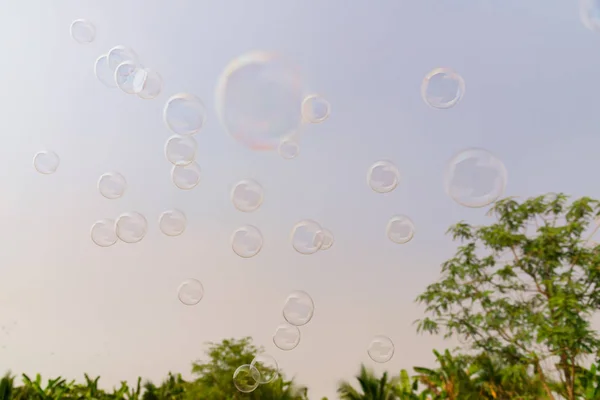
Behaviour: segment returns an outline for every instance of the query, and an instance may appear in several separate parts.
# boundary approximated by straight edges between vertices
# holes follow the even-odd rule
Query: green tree
[[[351,383],[345,381],[341,381],[338,386],[337,392],[342,400],[394,400],[398,399],[394,380],[389,379],[388,372],[384,372],[381,378],[377,378],[372,371],[366,368],[364,364],[360,367],[360,371],[356,378],[359,384],[359,389],[354,388]]]
[[[217,344],[209,342],[207,351],[208,361],[204,362],[200,361],[193,363],[192,372],[197,375],[194,388],[190,390],[191,396],[200,396],[205,400],[243,399],[278,400],[300,400],[307,399],[307,389],[303,387],[297,387],[292,380],[286,380],[281,371],[275,380],[267,384],[260,385],[251,393],[240,393],[233,384],[233,374],[238,367],[252,362],[256,355],[263,351],[252,344],[252,339],[247,337],[239,340],[233,339],[226,339]]]
[[[532,373],[542,386],[547,399],[556,399],[558,395],[569,400],[584,397],[583,389],[577,376],[586,358],[600,353],[600,341],[597,333],[590,326],[591,315],[600,307],[600,247],[589,245],[589,231],[598,229],[595,220],[600,213],[599,201],[584,197],[569,203],[566,195],[558,194],[527,199],[521,203],[511,198],[498,201],[489,212],[497,219],[492,225],[477,227],[462,221],[449,229],[453,238],[462,242],[455,256],[442,265],[443,277],[418,296],[417,301],[426,305],[427,317],[418,321],[418,331],[436,334],[443,330],[445,337],[457,336],[469,341],[472,351],[477,351],[496,357],[506,363],[532,369]],[[507,254],[511,256],[503,261],[502,256]],[[528,232],[532,226],[535,232]]]

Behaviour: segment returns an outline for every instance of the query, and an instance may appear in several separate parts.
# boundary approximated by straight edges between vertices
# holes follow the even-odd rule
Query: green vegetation
[[[433,352],[438,362],[435,368],[414,367],[412,373],[404,370],[397,374],[378,376],[362,365],[355,382],[340,381],[338,389],[339,398],[347,400],[465,400],[477,399],[516,400],[600,399],[600,337],[590,324],[591,317],[600,306],[600,246],[590,241],[597,228],[600,215],[600,202],[584,197],[569,203],[566,196],[560,194],[532,198],[520,203],[513,199],[505,199],[496,203],[489,212],[495,219],[490,226],[473,226],[461,221],[448,231],[460,244],[454,257],[444,263],[440,280],[428,286],[416,300],[426,307],[426,318],[416,321],[418,332],[457,337],[462,345],[456,349]],[[34,380],[23,374],[23,384],[17,387],[14,376],[7,374],[0,382],[0,399],[147,399],[187,399],[220,400],[229,399],[294,400],[308,399],[307,389],[286,380],[284,375],[248,394],[237,392],[231,377],[238,366],[250,363],[259,350],[253,346],[249,338],[209,345],[208,361],[193,363],[194,379],[185,382],[180,375],[170,374],[161,385],[139,381],[132,388],[125,383],[109,393],[98,389],[98,378],[85,377],[85,383],[78,384],[59,378],[43,383],[38,375]]]

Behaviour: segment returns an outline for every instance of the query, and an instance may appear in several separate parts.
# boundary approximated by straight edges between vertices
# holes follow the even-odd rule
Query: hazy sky
[[[203,356],[204,342],[250,335],[278,359],[283,370],[310,388],[311,398],[334,397],[337,380],[352,377],[361,362],[390,372],[432,362],[431,348],[449,345],[438,338],[416,335],[412,321],[422,315],[412,300],[439,275],[439,266],[456,248],[444,231],[459,219],[486,223],[485,211],[462,208],[445,195],[442,182],[445,163],[459,149],[475,146],[488,148],[503,159],[510,175],[506,195],[528,196],[557,191],[600,197],[600,186],[593,183],[600,145],[596,72],[600,63],[600,36],[582,26],[576,2],[552,0],[385,0],[372,2],[335,0],[79,1],[10,0],[0,4],[0,35],[1,127],[4,145],[0,147],[3,189],[0,199],[0,310],[0,369],[82,379],[82,372],[101,375],[105,385],[141,376],[159,380],[170,370],[188,373],[191,360]],[[251,152],[226,135],[217,120],[214,103],[215,82],[228,61],[250,50],[280,51],[301,66],[311,89],[324,94],[333,105],[330,119],[305,131],[299,158],[286,162],[276,154]],[[191,92],[205,101],[208,111],[207,127],[197,136],[202,183],[187,193],[174,187],[162,147],[170,134],[161,120],[164,101],[177,92]],[[95,59],[119,43],[131,47],[165,79],[161,97],[148,102],[102,86],[92,73]],[[287,293],[297,288],[310,292],[317,308],[312,322],[302,328],[302,342],[293,352],[276,350],[271,341]],[[147,216],[150,231],[141,243],[103,248],[93,245],[88,233],[93,222],[133,209]],[[432,69],[442,65],[455,69],[466,79],[466,96],[454,109],[431,110],[420,98],[421,79]],[[332,230],[336,240],[332,249],[306,257],[296,253],[288,241],[292,225],[303,218],[313,218]],[[236,212],[229,199],[230,186],[242,178],[255,178],[266,188],[265,203],[255,214]],[[394,161],[402,173],[402,184],[390,195],[375,194],[366,185],[367,168],[380,158]],[[247,223],[260,227],[265,239],[263,251],[252,259],[240,259],[231,250],[229,238],[234,228]],[[386,220],[398,213],[412,217],[418,233],[410,244],[396,246],[385,237]],[[112,169],[121,172],[130,183],[126,195],[117,201],[102,198],[95,187],[99,176]],[[188,214],[188,229],[182,237],[168,238],[156,227],[159,214],[169,208],[180,208]],[[387,334],[396,344],[396,355],[388,364],[375,366],[365,351],[372,336]],[[202,280],[207,294],[196,308],[179,304],[175,289],[189,276]],[[97,26],[97,41],[84,47],[69,38],[69,24],[76,18],[87,18]],[[32,167],[32,155],[48,147],[62,157],[57,174],[40,176]]]

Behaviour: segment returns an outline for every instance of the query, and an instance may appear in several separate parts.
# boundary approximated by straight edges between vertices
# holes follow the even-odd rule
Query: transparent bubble
[[[136,243],[141,241],[145,236],[147,232],[147,220],[142,214],[135,212],[128,212],[120,215],[115,223],[117,237],[122,241],[126,243]]]
[[[322,234],[323,232],[322,246],[321,244],[320,251],[327,250],[333,246],[334,242],[334,237],[332,232],[328,229],[323,229]]]
[[[90,44],[95,40],[96,32],[95,26],[91,22],[84,19],[78,19],[73,21],[70,27],[70,34],[73,39],[80,44]]]
[[[231,243],[233,251],[239,256],[243,258],[250,258],[258,254],[262,248],[263,244],[263,238],[259,229],[251,225],[245,225],[235,230],[231,237]]]
[[[421,92],[423,99],[429,106],[439,109],[447,109],[456,105],[464,95],[465,91],[465,81],[459,74],[448,68],[436,68],[426,75],[422,83]]]
[[[488,151],[483,149],[471,148],[460,152],[451,159],[448,164],[445,173],[445,187],[446,191],[451,198],[458,203],[466,207],[474,208],[478,208],[486,206],[496,201],[499,197],[503,195],[507,181],[507,171],[503,162],[494,155]]]
[[[159,228],[165,235],[170,236],[179,236],[186,230],[187,220],[185,215],[182,211],[174,209],[175,210],[168,210],[162,213],[159,218]]]
[[[165,145],[165,156],[169,162],[176,166],[185,166],[190,164],[195,160],[197,151],[197,142],[192,136],[188,136],[172,135],[167,141]]]
[[[60,160],[57,154],[51,151],[40,151],[34,156],[33,163],[35,169],[40,173],[45,175],[55,173],[60,163]]]
[[[287,159],[292,159],[298,156],[299,152],[299,146],[297,142],[293,140],[286,139],[281,142],[279,146],[278,151],[282,158]]]
[[[216,91],[216,109],[220,120],[226,131],[236,140],[252,150],[273,150],[278,148],[280,142],[294,134],[302,124],[301,108],[303,99],[303,84],[299,70],[277,54],[258,52],[251,52],[231,61],[220,76]]]
[[[300,331],[298,327],[287,323],[283,323],[277,327],[273,336],[273,342],[277,348],[281,350],[288,351],[292,350],[297,347],[300,341]]]
[[[387,193],[393,191],[398,185],[400,181],[400,173],[397,167],[392,163],[388,161],[378,161],[369,168],[367,176],[367,182],[373,191],[380,193]]]
[[[592,31],[600,31],[600,0],[580,0],[580,18],[584,26],[588,29]]]
[[[284,319],[290,324],[296,326],[302,326],[307,324],[312,318],[314,314],[314,303],[309,294],[303,291],[294,291],[287,297],[282,310]]]
[[[241,366],[236,369],[233,375],[233,381],[235,386],[237,390],[243,393],[248,393],[252,392],[257,388],[259,384],[260,374],[258,370],[253,366],[247,364]]]
[[[190,190],[197,186],[200,182],[201,172],[200,167],[195,161],[190,164],[185,166],[173,166],[171,174],[172,180],[175,185],[180,189],[185,190]]]
[[[302,116],[307,122],[315,124],[320,123],[326,120],[329,116],[331,107],[329,102],[322,97],[318,95],[310,95],[305,98],[302,103]]]
[[[393,343],[389,337],[383,336],[376,336],[371,342],[369,346],[367,351],[370,358],[374,361],[378,363],[385,363],[391,360],[394,354],[395,349]]]
[[[323,229],[316,221],[306,219],[299,222],[293,227],[291,235],[291,240],[293,248],[298,252],[305,255],[315,254],[321,247],[323,243]]]
[[[109,247],[115,244],[118,240],[115,229],[115,221],[111,219],[103,219],[98,221],[93,224],[90,232],[92,241],[97,245],[101,247]]]
[[[275,380],[278,376],[279,367],[277,362],[274,357],[268,354],[264,353],[256,356],[253,360],[250,365],[255,367],[259,371],[259,375],[258,384],[267,384]]]
[[[118,66],[126,62],[130,62],[135,64],[139,64],[139,58],[135,52],[131,49],[127,47],[122,45],[114,46],[107,54],[109,70],[110,69],[114,76],[114,74]]]
[[[386,229],[386,233],[389,239],[393,242],[399,244],[403,244],[407,243],[413,239],[415,232],[415,228],[414,224],[410,218],[402,215],[398,215],[391,218],[387,225]]]
[[[231,199],[235,208],[243,212],[252,212],[258,209],[262,205],[264,197],[264,192],[262,186],[257,182],[253,180],[242,180],[234,186],[231,192]]]
[[[200,99],[192,94],[181,93],[171,97],[167,102],[164,108],[163,115],[164,122],[173,133],[181,135],[192,135],[198,133],[204,126],[206,118],[206,108]]]
[[[109,88],[117,88],[114,71],[111,70],[108,63],[108,59],[107,55],[101,55],[96,61],[94,67],[94,72],[97,79],[104,85]]]
[[[143,78],[143,83],[136,82],[139,88],[138,93],[139,98],[150,100],[158,97],[162,91],[163,85],[163,81],[161,75],[157,72],[147,68],[144,68],[145,74],[139,74],[138,78]]]
[[[202,299],[204,295],[204,290],[203,286],[201,282],[195,279],[186,279],[178,288],[178,300],[185,305],[192,306],[198,304]]]
[[[99,192],[103,196],[108,199],[116,199],[121,197],[124,193],[126,189],[127,185],[126,178],[125,180],[124,176],[117,172],[110,172],[102,175],[99,179],[97,184]]]
[[[126,61],[118,66],[115,71],[115,81],[118,87],[124,92],[128,94],[136,94],[141,91],[146,77],[146,71],[133,61]]]

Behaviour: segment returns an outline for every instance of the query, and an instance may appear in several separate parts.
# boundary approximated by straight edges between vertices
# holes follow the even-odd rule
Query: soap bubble
[[[374,361],[378,363],[385,363],[391,360],[394,354],[395,349],[392,340],[385,336],[376,336],[371,342],[369,346],[367,351],[370,358]]]
[[[98,188],[101,195],[108,199],[116,199],[121,197],[124,193],[126,189],[127,185],[126,179],[120,173],[116,172],[110,172],[102,175],[99,179],[97,184]]]
[[[386,233],[389,239],[393,242],[399,244],[403,244],[407,243],[413,239],[415,232],[415,228],[414,224],[410,218],[402,215],[398,215],[391,218],[387,225],[386,229]]]
[[[239,182],[234,186],[231,192],[231,199],[235,208],[243,212],[252,212],[258,209],[263,204],[264,194],[262,186],[258,182],[248,179]]]
[[[452,70],[447,68],[436,68],[426,75],[421,86],[421,93],[424,100],[429,106],[439,109],[447,109],[456,105],[464,95],[465,91],[465,83],[463,78],[458,74]]]
[[[315,254],[321,247],[323,243],[323,228],[315,221],[306,219],[299,222],[293,227],[291,235],[291,240],[293,248],[298,252],[305,255]]]
[[[329,116],[331,107],[329,102],[322,97],[318,95],[310,95],[303,100],[302,105],[302,116],[307,122],[315,124],[320,123],[326,120]]]
[[[250,258],[258,254],[262,248],[263,244],[263,238],[261,232],[255,227],[251,225],[245,225],[235,230],[231,237],[231,243],[233,251],[239,256],[243,258]]]
[[[137,94],[142,90],[145,80],[147,72],[137,64],[131,61],[126,61],[118,66],[115,71],[115,81],[118,87],[124,92],[128,94]]]
[[[287,139],[281,142],[279,146],[278,151],[282,158],[287,159],[292,159],[298,156],[299,152],[299,146],[297,142],[293,140]]]
[[[588,29],[592,31],[600,32],[600,0],[580,0],[580,18],[584,26]]]
[[[70,27],[70,32],[71,36],[74,40],[80,44],[89,44],[93,42],[96,35],[96,31],[95,27],[91,22],[84,19],[78,19],[73,21]]]
[[[199,280],[193,279],[188,279],[179,286],[178,291],[178,297],[181,303],[185,305],[192,306],[198,304],[202,299],[204,295],[204,290],[203,286]]]
[[[254,366],[246,364],[241,366],[236,369],[233,375],[233,380],[234,384],[238,391],[245,393],[249,393],[254,391],[259,385],[260,373]]]
[[[378,161],[371,166],[367,175],[367,182],[373,191],[380,193],[387,193],[393,191],[398,185],[400,181],[400,173],[395,165],[388,161]]]
[[[114,47],[109,51],[107,55],[109,69],[113,72],[113,76],[118,66],[126,62],[130,62],[134,64],[139,64],[139,58],[135,52],[131,49],[123,45],[119,45]]]
[[[160,215],[159,220],[159,228],[165,235],[170,236],[179,236],[184,232],[186,228],[187,220],[185,215],[182,211],[178,210],[167,210]]]
[[[96,61],[94,67],[94,73],[97,79],[104,85],[109,88],[116,88],[117,84],[115,80],[115,75],[109,66],[108,61],[107,55],[101,55]]]
[[[185,166],[173,166],[171,174],[172,180],[175,185],[180,189],[185,190],[191,190],[199,184],[201,176],[201,172],[200,167],[195,161],[190,164]]]
[[[322,244],[320,250],[322,251],[327,250],[333,246],[334,242],[334,237],[332,232],[328,229],[323,229],[323,239]]]
[[[94,223],[92,227],[90,232],[92,241],[97,245],[101,247],[109,247],[115,244],[118,240],[115,229],[115,221],[111,219],[103,219]]]
[[[39,151],[34,157],[33,163],[35,168],[39,173],[47,175],[56,172],[57,169],[60,163],[60,160],[57,154],[51,151]]]
[[[135,212],[126,212],[119,216],[116,222],[116,232],[119,239],[126,243],[136,243],[141,241],[145,236],[147,232],[147,220],[142,214]]]
[[[196,140],[190,136],[172,135],[167,141],[165,145],[165,156],[169,162],[176,166],[185,166],[190,164],[196,159],[197,145]]]
[[[273,381],[278,377],[278,373],[279,369],[278,364],[274,357],[268,354],[257,354],[253,360],[250,365],[255,367],[259,373],[259,378],[258,380],[259,384],[267,384]]]
[[[283,323],[277,327],[273,336],[273,342],[277,348],[281,350],[288,351],[292,350],[297,347],[300,341],[300,331],[298,327],[287,323]]]
[[[163,85],[163,81],[161,75],[157,72],[147,68],[144,68],[145,74],[139,74],[137,78],[144,78],[142,83],[136,82],[138,89],[137,93],[140,98],[150,100],[158,97],[162,91]]]
[[[302,326],[307,324],[312,318],[314,314],[314,302],[308,293],[301,291],[293,291],[287,298],[283,307],[283,315],[285,320],[292,325],[297,326]]]
[[[192,94],[181,93],[171,97],[167,102],[164,108],[163,115],[164,122],[173,133],[181,135],[192,135],[197,133],[203,128],[206,118],[206,110],[204,105],[201,100]]]

